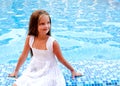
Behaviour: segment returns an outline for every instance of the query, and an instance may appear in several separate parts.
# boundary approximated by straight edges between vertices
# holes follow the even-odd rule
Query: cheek
[[[42,28],[43,27],[38,26],[38,32],[41,32]]]
[[[51,24],[48,25],[49,29],[51,28]]]
[[[49,32],[50,28],[50,26],[47,30],[47,34]]]
[[[45,26],[39,25],[38,26],[38,30],[42,30],[44,27]]]

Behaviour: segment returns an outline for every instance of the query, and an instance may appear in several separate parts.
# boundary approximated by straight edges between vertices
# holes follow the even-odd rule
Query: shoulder
[[[35,37],[31,35],[27,35],[26,37],[26,41],[29,41],[33,39]]]
[[[35,37],[33,35],[27,35],[27,38]]]
[[[58,41],[54,38],[52,36],[53,44],[54,49],[55,47],[59,47],[59,45]]]
[[[34,37],[33,35],[27,35],[26,39],[30,39]]]
[[[58,46],[59,44],[55,39],[53,43],[54,46]]]
[[[49,39],[50,43],[54,46],[52,47],[55,47],[59,45],[57,41],[54,37],[50,36],[49,35]]]
[[[49,36],[49,38],[50,40],[55,41],[55,38],[51,36]]]
[[[58,40],[54,40],[53,43],[53,52],[56,53],[60,52],[61,50],[60,51],[60,46],[58,42],[56,41]]]

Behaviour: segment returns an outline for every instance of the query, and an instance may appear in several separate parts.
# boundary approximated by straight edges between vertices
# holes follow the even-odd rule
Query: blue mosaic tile
[[[120,68],[120,60],[109,60],[93,61],[95,60],[89,61],[84,60],[79,62],[73,63],[71,63],[77,71],[79,71],[83,73],[84,75],[81,77],[75,77],[75,79],[72,79],[70,73],[71,72],[64,67],[65,66],[60,65],[61,70],[62,69],[66,82],[66,86],[120,86],[120,70],[119,72]],[[15,64],[0,64],[0,86],[11,86],[12,84],[15,80],[14,78],[8,77],[8,74],[12,72],[15,66]],[[25,69],[27,65],[26,65],[27,63],[23,65],[20,70],[20,73]],[[19,75],[20,77],[20,74]]]

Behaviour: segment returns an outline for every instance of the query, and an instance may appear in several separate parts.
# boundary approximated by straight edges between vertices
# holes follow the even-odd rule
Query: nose
[[[48,28],[49,26],[49,24],[45,24],[45,27]]]
[[[45,24],[45,27],[48,27],[48,24]]]

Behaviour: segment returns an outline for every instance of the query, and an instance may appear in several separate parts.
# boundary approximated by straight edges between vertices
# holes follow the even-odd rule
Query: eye
[[[50,24],[50,22],[47,22],[47,24]]]
[[[45,25],[45,23],[39,23],[39,25]]]

